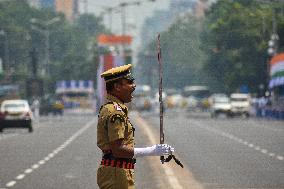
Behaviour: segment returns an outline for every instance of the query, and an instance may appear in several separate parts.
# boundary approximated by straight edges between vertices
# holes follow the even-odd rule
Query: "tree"
[[[200,38],[201,27],[202,19],[193,16],[189,14],[176,20],[176,22],[170,26],[168,30],[162,33],[161,34],[161,38],[162,56],[164,63],[164,79],[165,87],[172,88],[181,88],[186,85],[199,84],[203,84],[207,83],[207,77],[203,74],[201,69],[203,64],[204,55],[200,48],[201,43]],[[139,64],[140,68],[137,69],[149,68],[149,63],[154,64],[153,68],[157,70],[157,61],[152,59],[151,61],[143,60],[143,53],[140,53],[140,60],[142,64]],[[155,58],[156,48],[156,39],[143,51],[151,52],[151,56]]]
[[[206,22],[205,22],[202,36],[203,48],[208,55],[204,68],[208,74],[212,75],[219,83],[223,85],[223,89],[228,92],[232,92],[244,85],[248,86],[252,92],[256,91],[258,86],[262,83],[267,83],[267,65],[268,57],[266,52],[267,50],[267,42],[272,29],[269,27],[265,28],[265,23],[270,24],[272,17],[272,5],[262,4],[256,1],[230,0],[221,0],[212,6],[206,15]],[[283,3],[277,5],[283,8]],[[284,22],[282,17],[281,22]]]
[[[11,0],[6,2],[0,2],[0,30],[4,30],[7,34],[8,44],[8,50],[10,59],[9,64],[9,70],[5,70],[5,75],[1,77],[10,79],[5,82],[11,82],[19,84],[24,88],[25,80],[32,74],[29,54],[31,49],[34,48],[38,51],[39,69],[41,69],[45,60],[46,40],[44,33],[37,30],[32,29],[30,20],[33,18],[44,22],[52,19],[55,17],[60,17],[60,21],[51,25],[48,27],[49,35],[49,39],[50,75],[46,76],[42,76],[48,87],[46,92],[53,92],[56,80],[71,79],[94,79],[95,75],[97,62],[94,62],[95,56],[98,56],[99,49],[97,45],[96,38],[98,34],[107,31],[99,18],[92,15],[81,15],[75,23],[71,24],[67,21],[62,13],[57,13],[52,10],[46,9],[38,9],[32,8],[24,1]],[[4,45],[5,41],[0,37],[0,56],[3,57],[5,52]],[[43,23],[38,25],[39,29],[45,30]]]

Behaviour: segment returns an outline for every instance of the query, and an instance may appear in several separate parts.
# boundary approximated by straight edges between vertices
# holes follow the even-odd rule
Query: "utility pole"
[[[0,35],[3,36],[4,40],[4,59],[3,68],[4,72],[5,70],[9,70],[9,56],[8,41],[7,32],[3,31],[5,30],[0,30]]]
[[[121,23],[122,29],[121,27],[122,31],[121,30],[122,33],[120,34],[125,35],[126,31],[126,18],[125,7],[129,4],[125,3],[121,3],[120,5],[121,9]]]
[[[105,12],[104,10],[101,14],[102,15],[100,15],[103,20],[104,20],[104,17],[107,13],[108,15],[108,26],[111,33],[112,31],[112,15],[114,10],[115,12],[115,8],[111,7],[104,7]]]
[[[60,19],[59,17],[55,17],[50,20],[46,21],[39,21],[38,19],[34,18],[33,18],[29,21],[33,24],[37,23],[38,24],[43,25],[44,29],[40,29],[40,28],[33,25],[32,24],[32,29],[38,31],[44,35],[45,39],[45,61],[42,72],[43,75],[49,75],[50,55],[49,53],[50,49],[50,33],[49,26],[59,21]]]

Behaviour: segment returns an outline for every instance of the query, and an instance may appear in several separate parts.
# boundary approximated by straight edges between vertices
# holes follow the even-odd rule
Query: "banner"
[[[132,41],[132,36],[128,35],[108,35],[102,34],[97,37],[98,44],[99,43],[101,45],[131,45]]]

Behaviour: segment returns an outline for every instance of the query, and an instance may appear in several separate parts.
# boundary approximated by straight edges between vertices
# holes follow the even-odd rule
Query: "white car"
[[[224,115],[229,116],[231,111],[231,106],[229,97],[228,97],[225,95],[215,95],[210,98],[211,102],[210,110],[211,116],[212,117],[216,117],[220,114],[226,114]]]
[[[27,101],[25,100],[5,100],[1,103],[0,112],[0,132],[3,132],[4,127],[5,128],[27,128],[29,132],[33,132],[32,122],[33,118],[33,115],[29,105]]]
[[[230,95],[231,105],[231,116],[239,115],[249,117],[250,115],[250,95],[248,94],[238,93],[234,93]]]

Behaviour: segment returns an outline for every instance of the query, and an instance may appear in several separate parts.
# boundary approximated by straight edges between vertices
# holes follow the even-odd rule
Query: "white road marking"
[[[207,130],[215,133],[228,138],[231,139],[232,139],[240,143],[252,148],[253,148],[253,146],[256,151],[260,151],[261,153],[269,155],[271,157],[275,157],[276,155],[276,159],[283,161],[282,160],[284,159],[283,156],[277,155],[274,153],[268,152],[268,150],[266,149],[262,149],[262,148],[242,139],[228,133],[226,133],[217,129],[214,128],[201,125],[195,122],[200,128],[203,128]]]
[[[95,123],[96,119],[96,117],[89,122],[82,128],[80,129],[73,135],[55,150],[54,149],[53,153],[48,154],[48,155],[38,162],[38,164],[35,164],[31,166],[33,168],[29,168],[24,171],[24,173],[29,174],[33,172],[33,170],[34,170],[40,167],[40,165],[44,165],[47,161],[54,157],[57,153],[54,153],[54,151],[59,152],[69,145],[72,142],[86,130],[93,124]],[[6,187],[13,187],[17,182],[13,180],[8,182],[7,181]],[[25,178],[26,175],[25,174],[21,174],[16,177],[17,180],[21,180]],[[6,189],[4,188],[0,188],[1,189]]]
[[[26,169],[24,172],[27,174],[32,173],[34,171],[31,169]]]
[[[45,161],[44,160],[41,160],[37,163],[41,165],[45,164]]]
[[[258,146],[254,148],[256,149],[255,150],[259,151],[260,149],[260,147]]]
[[[268,152],[266,149],[262,149],[261,152],[265,154]]]
[[[25,176],[25,174],[21,174],[17,176],[16,179],[18,180],[22,180]]]
[[[35,164],[31,167],[34,169],[40,168],[39,167],[39,165],[37,164]]]
[[[253,148],[255,146],[253,144],[249,144],[249,147]]]
[[[16,181],[11,181],[7,183],[6,186],[7,187],[11,187],[15,185],[16,183]]]
[[[269,156],[274,157],[275,155],[275,153],[269,153]]]

